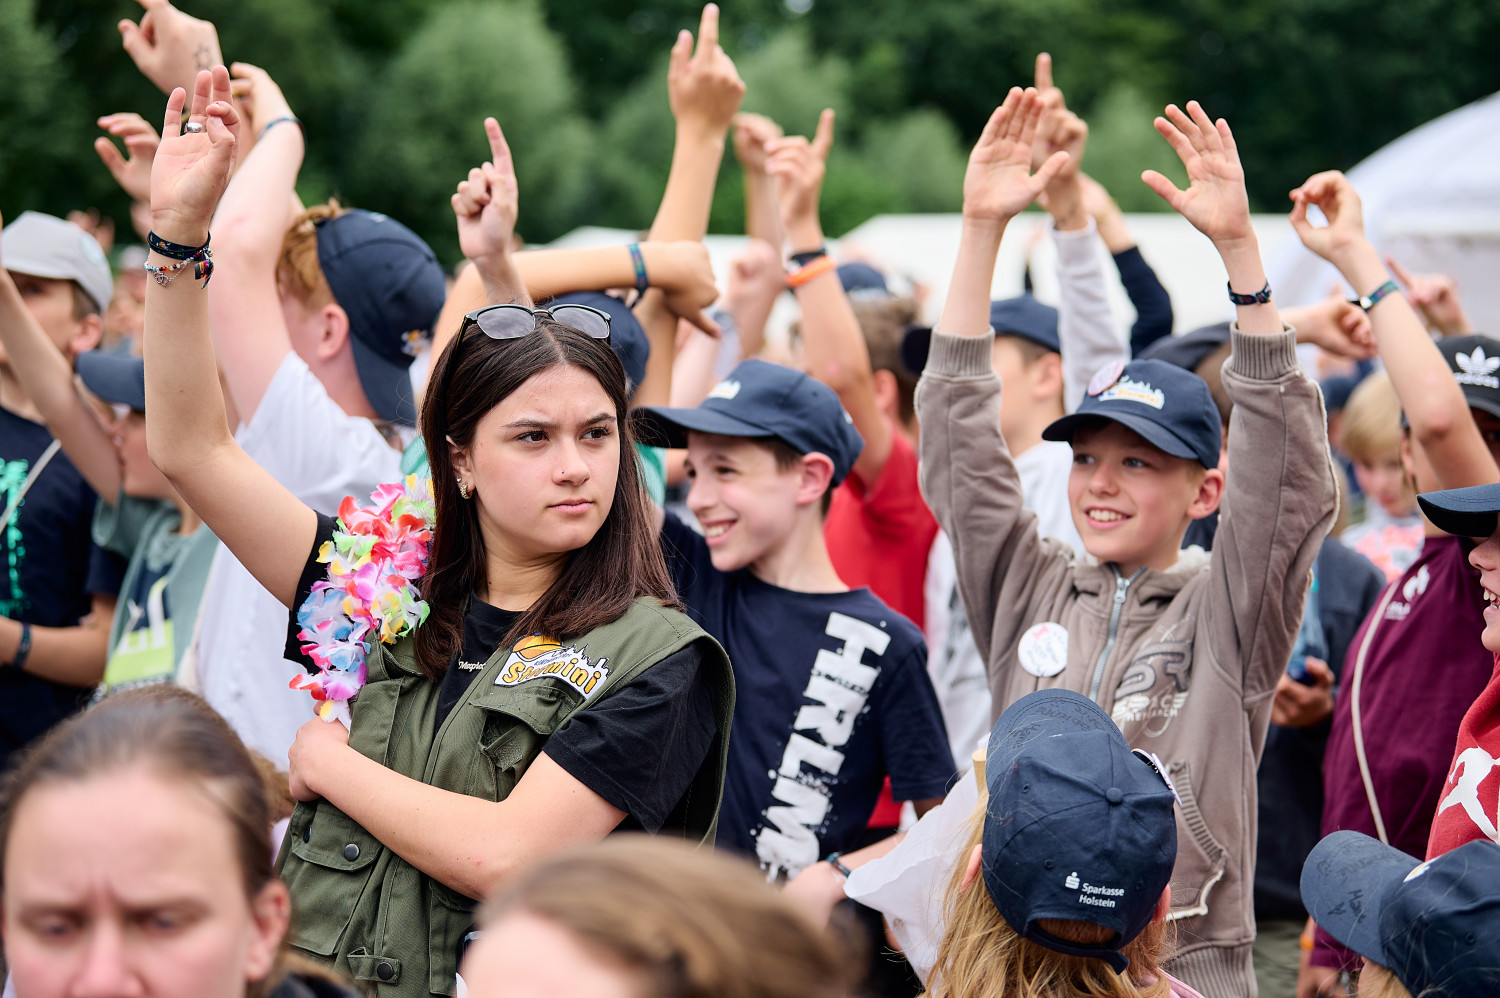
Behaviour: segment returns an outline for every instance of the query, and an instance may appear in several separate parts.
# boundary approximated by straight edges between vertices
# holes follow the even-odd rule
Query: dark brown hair
[[[832,931],[816,926],[745,861],[684,844],[627,833],[549,860],[526,873],[486,905],[480,921],[489,926],[508,912],[525,912],[556,924],[579,938],[591,951],[617,959],[637,975],[640,995],[656,998],[842,998],[850,993],[863,964],[838,943]]]
[[[421,414],[422,431],[429,457],[436,514],[430,561],[420,589],[430,608],[428,619],[415,633],[417,663],[428,677],[440,677],[461,648],[463,610],[470,595],[488,586],[487,563],[475,500],[462,500],[449,456],[449,440],[462,449],[471,445],[479,420],[532,377],[557,366],[570,365],[585,370],[596,379],[614,406],[620,462],[612,505],[604,523],[586,545],[569,553],[556,580],[513,626],[506,642],[536,632],[561,640],[579,636],[622,617],[636,598],[649,595],[674,608],[679,606],[662,555],[643,486],[630,428],[624,369],[608,344],[555,321],[542,320],[534,333],[514,339],[494,340],[475,329],[453,339],[432,368]]]
[[[27,793],[41,786],[81,781],[140,765],[163,777],[202,787],[219,808],[231,830],[246,899],[253,901],[274,877],[269,837],[271,821],[264,781],[252,757],[231,727],[200,698],[176,685],[162,684],[122,692],[58,725],[28,751],[6,777],[0,797],[0,878],[15,816]],[[255,996],[281,976],[279,967],[248,992]]]
[[[901,354],[902,342],[908,329],[920,320],[921,308],[916,299],[909,298],[857,298],[849,303],[858,322],[869,353],[872,369],[888,371],[896,380],[898,415],[904,424],[911,424],[915,418],[914,394],[918,377],[907,368]]]
[[[778,471],[787,472],[799,467],[805,454],[778,437],[760,438],[746,438],[751,443],[770,451],[775,460]],[[826,516],[830,508],[835,485],[830,484],[823,493],[820,502],[820,513]]]

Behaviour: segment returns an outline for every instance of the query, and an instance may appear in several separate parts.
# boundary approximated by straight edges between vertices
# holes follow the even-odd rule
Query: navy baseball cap
[[[1089,698],[1068,690],[1046,688],[1023,697],[1002,713],[991,731],[984,768],[988,794],[981,844],[982,872],[986,890],[1005,920],[1019,935],[1039,945],[1069,955],[1101,959],[1122,974],[1129,964],[1121,951],[1149,925],[1172,874],[1177,852],[1175,813],[1176,793],[1155,758],[1132,750],[1110,716]],[[1117,935],[1105,944],[1080,944],[1049,934],[1036,923],[1042,919],[1082,920],[1112,929]]]
[[[319,263],[335,299],[350,318],[350,339],[360,382],[372,407],[383,420],[406,425],[416,425],[416,406],[408,369],[422,342],[428,338],[447,295],[443,269],[426,243],[406,226],[382,214],[356,209],[319,223],[316,232]]]
[[[842,264],[837,267],[837,273],[846,294],[852,296],[882,298],[890,296],[889,288],[883,274],[868,263],[856,261]]]
[[[1500,340],[1482,335],[1465,335],[1439,338],[1437,345],[1462,389],[1468,406],[1500,417]]]
[[[1052,352],[1061,353],[1058,329],[1058,313],[1056,309],[1040,302],[1029,293],[1018,297],[990,302],[990,325],[997,336],[1016,336],[1036,344]],[[920,375],[923,371],[930,348],[932,328],[924,326],[913,326],[907,330],[901,345],[902,360],[913,373]]]
[[[591,307],[604,312],[610,316],[609,344],[624,368],[628,383],[628,392],[631,396],[644,379],[651,346],[644,330],[633,311],[619,298],[598,291],[584,291],[563,294],[543,303],[539,307],[551,308],[563,304],[573,304]]]
[[[1088,391],[1077,410],[1054,421],[1042,432],[1043,440],[1071,442],[1078,430],[1101,419],[1120,423],[1169,455],[1197,461],[1207,468],[1218,467],[1222,434],[1219,414],[1206,383],[1198,375],[1161,360],[1137,360],[1125,365],[1117,362],[1098,372],[1088,386]]]
[[[1193,372],[1213,353],[1231,340],[1230,323],[1222,322],[1197,329],[1180,336],[1167,336],[1152,343],[1139,355],[1139,359],[1154,359],[1163,361]]]
[[[1391,971],[1412,995],[1434,998],[1500,994],[1500,846],[1486,840],[1472,841],[1425,863],[1358,831],[1342,830],[1325,837],[1311,852],[1301,874],[1301,896],[1312,919],[1347,948]]]
[[[1500,521],[1500,484],[1486,484],[1471,487],[1420,494],[1417,498],[1422,511],[1433,524],[1445,532],[1462,537],[1486,538],[1494,534]]]
[[[707,398],[696,408],[643,407],[634,410],[638,439],[649,446],[685,448],[689,431],[736,437],[779,438],[801,454],[822,453],[834,463],[833,485],[839,484],[848,474],[863,448],[863,442],[834,390],[798,370],[751,358],[740,363],[708,393]]]
[[[88,351],[76,357],[76,368],[78,376],[88,390],[106,403],[125,405],[137,412],[145,412],[144,365],[142,358],[127,355]]]

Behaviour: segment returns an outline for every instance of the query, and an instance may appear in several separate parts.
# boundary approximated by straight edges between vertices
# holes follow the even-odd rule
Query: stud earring
[[[458,490],[462,499],[467,500],[470,495],[470,489],[462,479],[458,479]]]

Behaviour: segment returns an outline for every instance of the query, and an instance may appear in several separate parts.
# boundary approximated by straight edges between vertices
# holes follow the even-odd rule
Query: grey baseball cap
[[[5,227],[0,235],[0,261],[6,270],[35,277],[76,281],[102,314],[107,309],[113,293],[113,279],[108,261],[96,240],[76,225],[63,219],[33,211],[25,211]]]

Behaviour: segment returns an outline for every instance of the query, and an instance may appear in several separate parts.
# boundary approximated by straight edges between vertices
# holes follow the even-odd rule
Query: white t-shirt
[[[956,569],[951,542],[944,532],[938,531],[929,557],[925,587],[925,628],[929,651],[928,669],[939,700],[955,761],[961,770],[968,770],[975,745],[990,732],[992,707],[984,662],[976,648],[956,582]],[[1037,513],[1040,535],[1056,537],[1083,555],[1083,545],[1072,520],[1067,495],[1067,483],[1072,461],[1072,448],[1065,442],[1042,441],[1015,458],[1021,482],[1025,508]]]
[[[288,618],[288,609],[263,588],[231,553],[221,546],[211,569],[202,605],[198,655],[198,678],[203,696],[231,725],[247,745],[285,770],[289,749],[301,724],[312,718],[312,701],[306,692],[289,688],[289,682],[304,670],[283,658]],[[236,439],[248,454],[299,499],[320,513],[333,514],[345,496],[352,495],[364,501],[379,483],[400,481],[400,451],[392,447],[370,419],[346,415],[300,358],[289,351],[249,422],[241,426]]]

